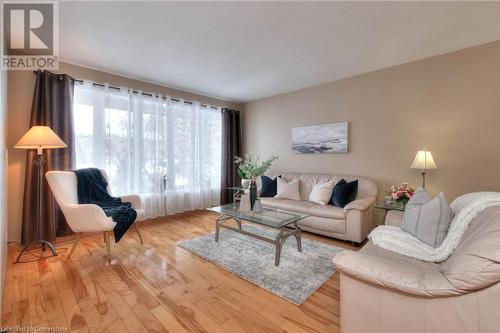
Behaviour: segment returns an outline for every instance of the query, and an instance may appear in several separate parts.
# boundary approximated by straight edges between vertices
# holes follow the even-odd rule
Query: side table
[[[403,211],[404,213],[404,208],[398,205],[388,205],[384,203],[380,204],[376,204],[374,208],[379,209],[383,209],[384,211],[384,224],[387,225],[400,225],[402,219]]]

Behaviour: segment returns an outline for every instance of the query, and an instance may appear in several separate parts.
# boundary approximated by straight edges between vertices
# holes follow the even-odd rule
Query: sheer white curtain
[[[219,204],[220,200],[221,146],[221,110],[201,105],[197,102],[188,104],[183,101],[173,101],[168,97],[164,98],[160,95],[148,96],[125,88],[113,89],[106,84],[104,88],[95,86],[88,81],[75,86],[74,101],[74,118],[77,168],[96,167],[106,170],[110,178],[110,184],[114,195],[133,193],[141,194],[147,216],[152,217],[161,216],[187,210],[200,209]]]

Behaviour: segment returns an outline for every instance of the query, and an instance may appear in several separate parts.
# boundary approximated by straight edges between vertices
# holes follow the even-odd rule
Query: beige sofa
[[[459,245],[448,260],[440,264],[427,263],[400,255],[377,247],[369,242],[359,252],[344,251],[334,257],[334,262],[341,273],[340,279],[341,311],[341,333],[364,332],[451,332],[500,332],[500,207],[493,207],[483,211],[475,218],[463,236]]]
[[[299,225],[303,230],[324,235],[338,239],[351,241],[355,243],[360,243],[365,240],[368,234],[373,229],[373,208],[377,194],[377,187],[374,181],[366,178],[349,176],[314,174],[288,173],[279,173],[284,180],[288,181],[299,179],[301,201],[296,200],[269,198],[265,197],[260,199],[264,207],[269,207],[278,208],[291,211],[309,214],[312,215],[300,221]],[[343,209],[330,205],[324,206],[307,201],[314,185],[318,183],[334,180],[335,184],[343,178],[348,182],[358,179],[358,191],[356,199],[347,205]]]

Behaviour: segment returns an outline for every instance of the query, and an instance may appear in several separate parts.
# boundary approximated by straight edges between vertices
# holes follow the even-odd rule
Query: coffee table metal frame
[[[225,228],[260,240],[275,244],[275,266],[279,266],[282,246],[288,237],[292,236],[296,237],[298,252],[302,252],[301,232],[302,232],[301,228],[297,224],[298,220],[292,222],[280,228],[274,228],[280,230],[274,239],[266,237],[243,230],[241,226],[241,219],[233,216],[222,213],[221,212],[215,223],[215,242],[218,242],[220,229]],[[225,224],[228,220],[235,220],[238,226],[237,228]],[[252,223],[259,224],[248,220],[244,220]]]

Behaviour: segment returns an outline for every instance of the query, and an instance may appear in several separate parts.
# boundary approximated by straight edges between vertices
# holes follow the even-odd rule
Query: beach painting
[[[339,153],[348,153],[348,122],[336,122],[327,124],[292,128],[292,151],[297,154]]]

